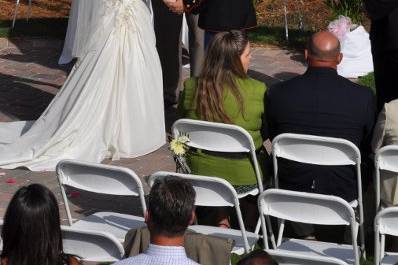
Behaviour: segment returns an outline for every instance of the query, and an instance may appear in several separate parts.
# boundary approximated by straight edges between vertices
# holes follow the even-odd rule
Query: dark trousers
[[[398,98],[398,47],[392,47],[391,33],[387,31],[389,22],[388,17],[372,22],[371,37],[373,59],[374,61],[374,69],[377,94],[377,107],[380,112],[385,103]],[[398,28],[396,33],[398,35]]]
[[[178,15],[168,10],[167,6],[163,2],[162,0],[152,0],[152,3],[154,15],[154,24],[156,39],[156,44],[163,72],[163,80],[164,98],[166,105],[176,104],[178,92],[180,88],[181,62],[181,41],[182,15]],[[201,69],[202,61],[204,56],[203,39],[203,34],[197,26],[197,16],[193,15],[187,14],[187,20],[190,36],[190,41],[191,75],[198,76]]]

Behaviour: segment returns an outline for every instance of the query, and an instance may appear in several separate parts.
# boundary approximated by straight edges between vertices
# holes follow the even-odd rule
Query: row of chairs
[[[354,213],[358,212],[358,227],[360,238],[360,248],[362,256],[366,259],[365,247],[364,218],[362,196],[361,155],[359,150],[352,142],[342,139],[309,135],[287,134],[281,134],[272,141],[272,152],[274,168],[274,187],[279,188],[278,173],[278,158],[283,158],[302,163],[330,166],[337,166],[350,165],[356,167],[357,179],[357,199],[349,203]],[[257,177],[259,193],[263,191],[261,180],[259,174],[254,144],[250,136],[245,130],[238,126],[186,119],[181,119],[174,124],[172,130],[174,138],[180,135],[189,135],[190,140],[188,146],[204,150],[219,152],[232,152],[248,153],[251,158]],[[398,173],[398,146],[387,146],[379,150],[375,157],[375,167],[376,211],[380,210],[380,170],[386,170]],[[284,224],[282,220],[282,228],[278,237],[278,246],[281,242]]]
[[[333,196],[306,193],[274,189],[269,189],[262,193],[258,198],[265,249],[282,264],[312,264],[308,261],[319,264],[359,264],[359,252],[357,247],[356,238],[358,227],[353,209],[347,202],[340,198]],[[173,175],[189,180],[197,192],[196,206],[234,206],[239,220],[240,230],[193,225],[189,228],[200,233],[234,239],[236,244],[233,252],[238,253],[240,248],[249,251],[253,248],[260,236],[256,234],[247,232],[241,217],[238,197],[235,190],[227,181],[218,178],[165,172],[159,172],[150,176],[149,181],[150,187],[157,178]],[[91,216],[84,220],[87,226],[75,225],[82,220],[69,226],[63,226],[65,253],[77,255],[88,261],[102,261],[112,262],[121,258],[124,254],[120,240],[111,233],[120,227],[117,221],[109,223],[103,221],[101,229],[97,226],[100,220],[96,219],[89,220]],[[292,221],[326,225],[346,225],[351,227],[352,246],[321,242],[290,239],[275,245],[273,250],[268,247],[268,232],[271,228],[265,219],[270,216]],[[62,161],[58,168],[62,168],[63,176],[59,175],[60,180],[65,177],[74,180],[74,186],[84,190],[112,194],[111,190],[119,191],[118,186],[123,189],[128,187],[124,177],[120,177],[119,173],[134,172],[129,170],[111,166],[91,164],[74,161]],[[398,208],[388,208],[379,213],[375,222],[376,238],[381,240],[376,242],[376,253],[380,253],[375,260],[394,261],[398,256],[390,253],[384,254],[384,234],[398,235],[397,223],[398,219]],[[82,185],[88,175],[97,175],[97,181],[108,180],[107,185],[101,191],[90,185],[92,181]],[[142,186],[134,173],[130,178],[134,179],[135,185],[132,190],[138,194],[137,187]],[[104,217],[118,216],[118,213],[107,213]],[[283,236],[283,228],[281,224],[279,235]],[[61,185],[63,191],[66,183]],[[294,259],[299,263],[291,263]],[[126,227],[127,230],[134,227]],[[380,264],[391,264],[384,262]]]
[[[72,227],[80,229],[93,229],[97,231],[107,231],[116,236],[121,243],[128,229],[140,227],[143,223],[143,218],[115,213],[97,213],[76,222],[72,219],[64,186],[69,186],[97,193],[138,196],[144,213],[146,208],[142,184],[136,174],[130,170],[113,166],[97,165],[73,161],[63,161],[58,165],[57,170],[69,222]],[[327,165],[356,165],[358,178],[358,200],[349,204],[351,208],[345,216],[350,216],[354,208],[359,208],[360,214],[362,208],[362,199],[360,179],[360,154],[356,146],[345,140],[331,138],[301,135],[286,134],[277,137],[273,143],[273,154],[275,165],[274,181],[277,188],[277,158],[282,157],[300,162]],[[173,127],[174,138],[182,134],[189,135],[191,147],[217,152],[245,152],[251,156],[259,184],[256,193],[262,193],[263,189],[253,141],[248,133],[238,126],[188,120],[178,120]],[[228,182],[215,178],[201,177],[201,183],[197,188],[198,196],[196,205],[207,206],[235,206],[238,217],[241,216],[238,198],[240,197]],[[240,231],[227,231],[223,229],[195,226],[191,228],[197,232],[222,236],[235,239],[236,243],[234,252],[238,254],[249,251],[260,237],[257,228],[255,233],[246,233],[243,221],[239,221]],[[283,251],[280,246],[290,249],[286,241],[282,243],[282,238],[284,224],[281,220],[281,229],[279,230],[277,243],[271,234],[274,249],[278,247],[278,251]],[[359,222],[352,223],[350,218],[338,221],[352,226],[352,235],[356,235],[363,222],[363,215],[359,214]],[[355,251],[356,242],[352,247],[354,255],[353,264],[359,263],[358,251]],[[386,165],[381,154],[375,159],[381,168]],[[288,206],[299,202],[300,195],[296,195],[295,199],[287,203]],[[262,218],[262,224],[263,232],[267,231],[265,223],[268,218]],[[150,179],[156,177],[171,173],[161,172],[153,175]],[[206,180],[208,188],[204,190],[202,181]],[[189,175],[191,182],[196,180],[195,176]],[[291,241],[289,245],[297,246],[297,242]],[[274,216],[282,219],[287,218],[283,216]],[[388,161],[393,161],[390,154]],[[360,245],[364,247],[362,239]],[[269,240],[264,240],[265,245]],[[187,177],[185,174],[179,177]],[[295,209],[299,209],[297,204]],[[268,215],[272,216],[272,211]]]

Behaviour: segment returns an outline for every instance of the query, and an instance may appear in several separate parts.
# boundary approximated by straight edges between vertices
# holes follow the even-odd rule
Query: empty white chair
[[[375,218],[374,224],[375,238],[375,252],[374,256],[375,264],[378,265],[382,264],[385,265],[389,264],[393,265],[398,262],[398,252],[385,252],[385,235],[398,236],[398,207],[390,207],[385,209],[384,209],[377,214]]]
[[[72,187],[77,189],[100,194],[139,197],[143,216],[146,211],[146,206],[143,187],[139,177],[130,169],[108,165],[97,164],[68,160],[63,160],[58,163],[56,170],[67,215],[70,226],[86,230],[103,231],[108,232],[116,236],[120,242],[123,242],[126,234],[129,230],[139,228],[145,225],[143,217],[131,215],[112,212],[99,212],[95,213],[75,222],[73,222],[67,196],[65,190],[65,186]]]
[[[379,149],[376,154],[375,157],[375,182],[376,204],[376,212],[380,209],[381,205],[380,204],[380,176],[381,170],[384,170],[392,172],[398,173],[398,145],[388,145],[390,146],[385,146]]]
[[[61,226],[62,231],[63,247],[64,253],[75,256],[84,261],[93,262],[115,262],[123,258],[124,254],[124,249],[122,245],[118,240],[118,239],[111,234],[105,232],[86,230],[78,229],[67,226]]]
[[[195,206],[222,207],[235,207],[236,213],[240,228],[240,230],[222,228],[210,226],[196,225],[190,226],[189,229],[198,233],[232,239],[236,242],[232,252],[238,254],[248,253],[254,246],[258,240],[259,236],[255,233],[247,232],[243,221],[238,198],[236,191],[229,182],[221,178],[201,176],[168,172],[157,172],[150,176],[149,181],[149,185],[152,187],[156,179],[168,176],[175,176],[189,181],[193,186],[196,192]]]
[[[270,249],[266,252],[280,265],[349,265],[341,260],[335,258],[323,256],[313,256],[300,254],[288,251],[280,250],[273,250]]]
[[[236,125],[187,119],[181,119],[174,122],[172,129],[173,137],[175,138],[183,134],[189,135],[190,141],[186,144],[190,147],[208,151],[228,153],[246,153],[250,156],[256,175],[258,188],[254,189],[243,194],[238,194],[239,199],[248,195],[255,195],[263,191],[262,177],[258,163],[255,146],[251,135],[244,129]]]
[[[275,187],[279,188],[278,173],[278,163],[277,158],[283,158],[302,163],[327,166],[343,166],[348,165],[355,166],[357,177],[357,192],[358,196],[356,200],[350,203],[353,208],[358,208],[359,216],[360,241],[362,254],[366,258],[365,249],[364,216],[363,212],[362,193],[361,168],[361,155],[359,150],[354,144],[347,140],[338,138],[286,133],[287,134],[280,134],[273,140],[272,147],[274,170],[274,175]]]
[[[284,226],[281,222],[278,235],[278,244],[275,248],[304,255],[317,257],[322,256],[327,256],[339,259],[349,264],[359,265],[359,253],[357,245],[357,233],[358,225],[355,219],[355,213],[351,206],[344,199],[334,196],[277,189],[269,189],[260,194],[258,199],[259,209],[265,249],[269,249],[268,242],[267,226],[265,222],[265,216],[272,216],[284,220],[296,222],[320,225],[341,225],[350,226],[351,230],[352,245],[348,245],[325,242],[308,240],[290,239],[286,239],[282,242]],[[269,229],[271,233],[273,229]]]

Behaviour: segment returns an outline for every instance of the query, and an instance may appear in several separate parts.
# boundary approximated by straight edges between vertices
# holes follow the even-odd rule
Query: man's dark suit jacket
[[[199,13],[199,20],[198,24],[200,28],[209,31],[218,32],[232,30],[241,30],[255,27],[257,25],[256,16],[256,12],[253,4],[253,0],[185,0],[185,4],[192,2],[200,3],[198,8],[193,11]]]
[[[268,91],[265,105],[268,125],[271,139],[282,133],[289,133],[306,134],[347,139],[359,147],[363,157],[368,155],[370,151],[370,144],[375,115],[374,104],[374,97],[370,89],[354,83],[338,75],[336,70],[331,68],[309,68],[305,74],[271,87]],[[279,158],[278,174],[281,188],[293,190],[326,194],[339,196],[348,201],[355,199],[357,195],[355,168],[350,166],[320,166],[298,163]]]

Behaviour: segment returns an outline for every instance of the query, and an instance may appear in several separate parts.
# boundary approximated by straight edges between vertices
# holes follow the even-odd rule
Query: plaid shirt
[[[197,263],[187,257],[184,247],[176,247],[162,246],[150,244],[148,248],[145,252],[141,254],[118,262],[113,265],[138,265],[136,264],[143,265],[199,265]]]

